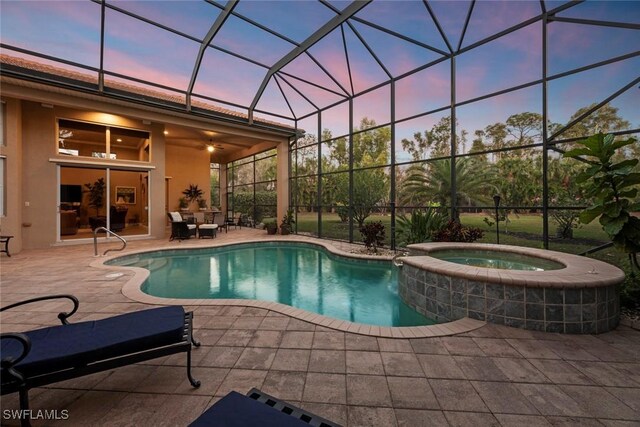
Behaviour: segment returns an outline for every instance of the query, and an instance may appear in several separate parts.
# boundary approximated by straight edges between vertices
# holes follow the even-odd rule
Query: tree
[[[608,234],[615,247],[621,251],[629,254],[630,260],[635,267],[640,270],[640,266],[637,260],[637,254],[640,250],[640,219],[631,214],[640,210],[640,203],[637,198],[640,181],[640,173],[632,172],[640,160],[636,158],[619,162],[614,161],[614,155],[616,151],[626,146],[637,143],[636,139],[632,138],[622,141],[616,141],[613,135],[598,133],[578,142],[579,147],[565,153],[566,158],[588,157],[591,164],[585,171],[577,177],[577,182],[584,182],[588,186],[587,195],[593,198],[593,204],[579,215],[581,222],[588,224],[598,217],[603,230]]]
[[[609,133],[630,128],[630,123],[618,115],[618,109],[607,103],[562,133],[562,138],[569,138],[587,136],[593,135],[599,133]],[[571,122],[592,108],[597,104],[592,104],[581,108],[574,113],[568,121]]]
[[[493,150],[497,150],[502,149],[507,147],[506,139],[508,134],[506,125],[501,122],[489,125],[485,128],[485,133],[490,142],[489,148]],[[498,159],[501,157],[501,153],[495,153],[494,158]]]
[[[414,133],[412,140],[402,139],[401,142],[403,149],[412,155],[413,160],[418,160],[427,158],[427,153],[430,153],[430,158],[443,157],[450,155],[451,151],[451,117],[447,116],[442,118],[429,130]],[[458,147],[466,142],[466,131],[462,130],[460,134],[456,136],[456,152]],[[457,121],[455,126],[459,128]]]
[[[540,163],[541,159],[539,155],[534,159],[523,157],[510,156],[500,159],[496,164],[496,169],[497,173],[500,178],[498,186],[499,192],[502,197],[504,205],[519,206],[532,206],[537,204],[542,193],[542,169]]]
[[[389,180],[383,169],[376,168],[354,171],[353,174],[353,198],[349,205],[349,193],[348,178],[348,174],[340,174],[336,175],[337,184],[336,201],[346,206],[350,206],[353,217],[360,227],[362,227],[367,217],[369,217],[374,208],[383,198],[389,194]]]
[[[506,120],[506,130],[509,135],[516,139],[509,145],[521,146],[535,143],[541,139],[542,125],[543,121],[541,115],[537,113],[524,112],[512,115]]]
[[[383,169],[365,169],[353,171],[353,199],[349,201],[349,173],[338,173],[323,176],[323,203],[341,205],[350,207],[354,219],[360,228],[376,206],[389,195],[389,178]],[[388,127],[377,128],[374,120],[364,117],[355,129],[352,137],[353,149],[353,164],[355,168],[367,168],[372,166],[385,165],[389,164],[390,131]],[[343,137],[338,139],[326,142],[325,147],[331,151],[323,156],[323,173],[332,172],[348,169],[349,163],[349,156],[348,141]],[[334,200],[326,200],[332,196]]]
[[[451,193],[452,184],[451,177],[451,159],[444,159],[420,165],[412,166],[407,172],[407,177],[401,190],[401,200],[406,204],[425,206],[436,204],[443,206],[452,206]],[[491,166],[478,162],[474,162],[470,157],[464,157],[456,160],[456,205],[487,205],[492,203],[491,198],[496,190],[495,183],[496,179]]]
[[[476,130],[474,133],[475,137],[472,143],[471,149],[470,149],[469,153],[475,153],[482,152],[488,149],[486,145],[485,146],[484,140],[485,132],[482,130]],[[486,155],[480,155],[482,156],[476,156],[486,161]]]

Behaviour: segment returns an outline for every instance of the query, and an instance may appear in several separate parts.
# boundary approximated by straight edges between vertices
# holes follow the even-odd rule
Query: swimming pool
[[[116,258],[105,264],[139,267],[149,270],[150,274],[141,289],[144,293],[158,297],[188,299],[247,299],[277,302],[338,319],[380,326],[410,326],[427,325],[435,323],[421,315],[402,302],[397,293],[397,270],[387,261],[352,259],[335,255],[316,245],[287,242],[266,242],[262,243],[239,244],[213,248],[158,251]]]

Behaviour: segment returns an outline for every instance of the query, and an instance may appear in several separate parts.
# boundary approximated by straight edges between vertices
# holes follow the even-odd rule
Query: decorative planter
[[[266,224],[265,227],[269,235],[274,235],[277,233],[278,229],[277,225],[275,224]]]

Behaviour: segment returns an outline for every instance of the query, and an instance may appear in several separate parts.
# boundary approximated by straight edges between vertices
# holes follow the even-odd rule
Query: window
[[[228,165],[228,208],[230,212],[251,216],[256,222],[260,222],[265,218],[275,218],[277,202],[276,191],[276,150],[270,150],[262,153],[235,161]]]
[[[0,156],[0,217],[6,216],[5,205],[6,207],[6,201],[5,186],[6,178],[5,174],[6,169],[5,165],[6,161],[6,158]]]
[[[210,198],[212,207],[220,207],[220,164],[216,163],[210,163]]]
[[[60,119],[58,123],[58,153],[64,155],[89,157],[114,160],[114,159],[140,161],[149,162],[150,136],[148,132],[139,130],[127,129],[70,120]]]
[[[5,103],[4,101],[0,101],[0,146],[5,146],[6,144],[6,138],[5,121],[6,123],[5,116]]]

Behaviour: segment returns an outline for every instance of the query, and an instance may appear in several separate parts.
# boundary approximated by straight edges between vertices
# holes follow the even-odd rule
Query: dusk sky
[[[356,93],[390,79],[359,39],[356,31],[372,49],[389,73],[395,77],[442,57],[449,49],[422,1],[375,1],[355,15],[373,26],[354,19],[310,48],[309,52],[337,80],[337,85],[304,53],[283,68],[277,83],[272,78],[256,108],[287,116],[292,116],[281,94],[281,88],[298,117],[316,110],[302,95],[321,108],[351,95],[350,68]],[[249,107],[269,67],[295,47],[290,41],[301,42],[337,14],[322,3],[309,1],[239,1],[234,12],[282,34],[282,39],[250,24],[236,16],[231,16],[213,40],[212,45],[243,55],[260,66],[212,48],[206,50],[193,92]],[[201,41],[222,9],[202,1],[186,1],[108,1],[115,6],[174,29],[196,40],[181,36],[107,8],[105,23],[105,70],[186,91]],[[100,60],[100,4],[89,1],[1,1],[0,6],[0,34],[2,43],[97,68]],[[542,23],[538,21],[509,35],[456,56],[456,99],[460,102],[503,89],[535,81],[542,77]],[[640,30],[558,22],[548,25],[548,68],[550,76],[640,50]],[[564,124],[577,109],[603,99],[640,76],[640,56],[549,82],[549,119]],[[446,61],[396,82],[396,119],[450,105],[450,61]],[[541,84],[456,109],[460,124],[471,133],[522,111],[542,112]],[[539,1],[477,1],[462,48],[542,13]],[[640,1],[588,1],[561,12],[557,16],[638,24],[640,20]],[[457,48],[470,2],[466,1],[437,1],[429,2],[452,48]],[[390,121],[389,85],[354,100],[354,122],[366,115],[380,123]],[[633,126],[640,126],[640,95],[637,85],[612,103]],[[348,132],[348,110],[343,104],[323,114],[323,125],[336,135]],[[443,114],[397,125],[399,139],[436,122]],[[413,43],[374,28],[379,25],[418,42]],[[38,58],[3,48],[3,54],[43,61]],[[342,10],[350,2],[330,1],[335,8]],[[92,72],[59,63],[55,65],[88,74]],[[565,2],[548,0],[545,7],[552,9]],[[303,78],[330,91],[297,80],[291,76]],[[315,133],[316,126],[306,127],[307,119],[298,125]],[[348,55],[348,63],[343,44],[343,29]]]

